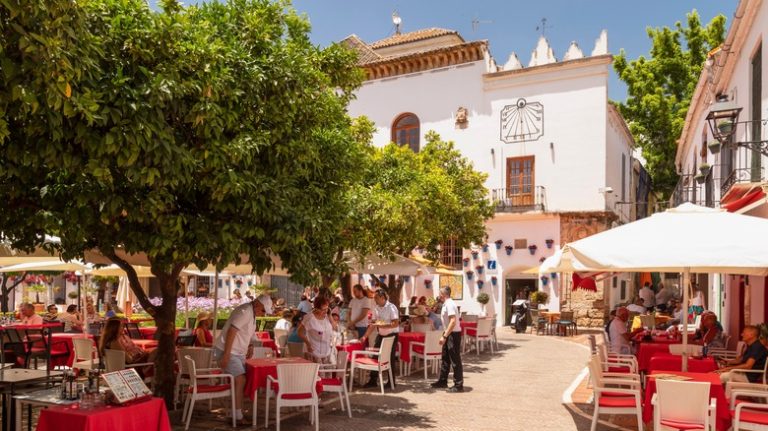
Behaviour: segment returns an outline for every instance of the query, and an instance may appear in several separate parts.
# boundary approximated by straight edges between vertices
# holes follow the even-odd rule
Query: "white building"
[[[712,207],[723,207],[730,211],[761,217],[768,217],[768,207],[766,203],[768,152],[768,76],[763,66],[768,50],[764,36],[768,23],[768,6],[765,2],[740,0],[724,43],[719,49],[710,53],[694,94],[677,150],[676,164],[681,177],[674,194],[672,205],[688,201]],[[768,284],[765,277],[746,277],[733,274],[699,275],[699,287],[707,295],[707,307],[719,313],[726,331],[736,338],[744,325],[762,323],[768,318],[768,298],[764,290]],[[715,135],[723,133],[718,126],[725,119],[727,105],[739,111],[737,121],[727,145],[722,145]],[[706,117],[711,115],[721,116],[710,125]]]
[[[375,144],[381,146],[393,141],[418,151],[428,131],[433,130],[473,161],[475,169],[489,174],[486,185],[497,204],[496,216],[487,223],[488,245],[486,252],[477,244],[477,259],[469,251],[445,246],[443,262],[461,271],[462,277],[439,276],[431,285],[461,284],[461,309],[475,313],[481,309],[475,298],[481,290],[492,296],[486,312],[501,316],[500,323],[509,321],[510,306],[520,291],[539,287],[550,293],[550,309],[571,308],[578,312],[580,325],[601,325],[605,308],[632,295],[627,276],[599,284],[597,293],[566,289],[560,278],[523,273],[566,243],[636,218],[637,180],[633,180],[632,137],[617,109],[607,101],[607,87],[612,58],[607,49],[607,33],[601,33],[589,55],[585,55],[574,41],[559,62],[547,40],[542,37],[525,67],[514,52],[502,67],[491,57],[487,41],[466,41],[455,31],[432,28],[393,36],[368,44],[353,35],[344,41],[358,51],[367,79],[348,109],[353,116],[365,115],[376,123]],[[407,281],[404,297],[436,294],[421,277]],[[603,286],[609,286],[610,293],[603,297]],[[504,241],[499,250],[494,243],[498,240]],[[463,267],[462,258],[469,258],[468,266]],[[506,246],[514,247],[508,256]],[[475,269],[483,265],[482,275]],[[465,273],[472,270],[472,280]]]

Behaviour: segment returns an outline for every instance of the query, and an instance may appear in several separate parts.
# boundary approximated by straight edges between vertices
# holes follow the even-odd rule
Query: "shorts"
[[[230,358],[228,364],[223,370],[227,374],[229,374],[236,377],[245,374],[245,362],[246,360],[245,355],[230,354]],[[214,360],[217,361],[215,365],[218,365],[218,361],[222,358],[224,352],[218,348],[214,348],[213,355]]]

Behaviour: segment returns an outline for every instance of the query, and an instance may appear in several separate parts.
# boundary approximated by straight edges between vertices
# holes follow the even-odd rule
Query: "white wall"
[[[615,211],[619,216],[621,223],[631,222],[632,210],[633,206],[628,204],[634,201],[636,196],[632,189],[637,186],[632,183],[633,174],[632,163],[632,151],[633,147],[631,139],[623,129],[623,125],[619,123],[620,119],[614,115],[608,114],[607,140],[605,165],[606,179],[605,185],[613,189],[613,193],[606,193],[606,209]],[[624,194],[622,197],[622,162],[624,166]]]

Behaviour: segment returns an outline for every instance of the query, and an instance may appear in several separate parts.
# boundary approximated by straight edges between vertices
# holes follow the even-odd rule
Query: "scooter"
[[[514,327],[517,333],[525,333],[528,325],[528,305],[526,300],[522,299],[517,299],[519,300],[514,301],[512,305],[515,311],[511,318],[510,324]]]

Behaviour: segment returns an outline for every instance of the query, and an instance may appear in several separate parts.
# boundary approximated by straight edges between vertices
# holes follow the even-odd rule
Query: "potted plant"
[[[545,286],[547,285],[549,280],[548,276],[544,275],[540,277],[540,281],[541,280],[543,286]]]
[[[462,259],[463,263],[463,266],[466,267],[469,265],[470,259],[468,258],[464,258]]]
[[[476,260],[478,258],[479,254],[479,252],[477,250],[473,250],[472,252],[471,250],[472,258]]]
[[[482,308],[482,314],[485,315],[485,310],[486,306],[490,301],[490,297],[487,293],[483,292],[482,292],[477,295],[476,299],[479,304],[481,304]]]
[[[27,285],[27,289],[31,292],[35,293],[35,299],[34,304],[43,304],[40,300],[40,293],[42,293],[46,292],[47,288],[45,285],[36,283],[28,286]]]
[[[467,279],[471,281],[473,277],[473,271],[467,271],[465,272]]]
[[[512,245],[509,245],[505,246],[506,255],[509,256],[511,255],[513,250],[513,246]]]
[[[700,165],[699,168],[700,173],[706,177],[709,174],[711,167],[708,163],[704,163]]]
[[[548,302],[548,294],[545,292],[537,290],[537,291],[532,292],[529,297],[530,302],[533,304],[543,304]]]
[[[432,280],[430,279],[426,279],[425,278],[424,283],[425,288],[431,288],[432,282]]]
[[[410,276],[406,275],[402,276],[402,278],[403,282],[408,283],[410,279]]]
[[[551,249],[554,243],[554,240],[552,239],[547,239],[546,238],[545,243],[548,249]]]
[[[73,300],[73,301],[77,300],[78,296],[78,294],[76,291],[72,291],[67,294],[67,297]]]
[[[475,269],[478,274],[482,274],[483,272],[484,267],[481,265],[477,265],[475,268]]]
[[[482,251],[485,253],[487,253],[489,248],[489,244],[486,243],[482,245]]]
[[[722,145],[720,141],[716,139],[709,143],[708,142],[708,147],[711,153],[713,154],[717,154],[720,152]]]
[[[494,286],[496,286],[498,282],[498,280],[496,276],[492,276],[491,279],[491,284]]]
[[[539,260],[540,263],[543,263],[546,259],[546,257],[542,256]]]
[[[536,253],[537,247],[535,244],[532,244],[528,246],[529,251],[531,255],[534,255]]]
[[[706,176],[700,173],[694,176],[695,181],[699,184],[704,184],[706,181]]]
[[[503,245],[503,240],[499,239],[495,241],[495,245],[497,250],[500,250],[502,245]]]
[[[476,284],[479,289],[482,289],[484,285],[484,281],[482,280],[477,280]]]

